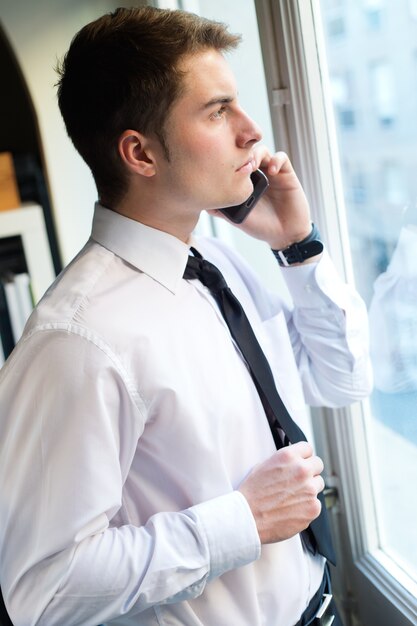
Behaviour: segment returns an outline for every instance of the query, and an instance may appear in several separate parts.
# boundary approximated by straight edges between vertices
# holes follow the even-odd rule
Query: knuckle
[[[311,513],[313,517],[313,519],[315,519],[320,515],[322,506],[320,501],[316,498],[315,498],[312,503],[311,509]]]
[[[292,449],[291,451],[291,446],[287,446],[285,447],[280,449],[277,453],[277,458],[279,458],[282,462],[287,464],[291,462],[294,456],[294,453]]]
[[[313,448],[313,447],[309,441],[305,441],[304,444],[306,451],[312,456],[314,451]]]
[[[307,495],[313,498],[316,498],[318,492],[316,483],[312,481],[311,481],[307,483],[305,490]]]
[[[294,452],[295,452],[305,458],[311,457],[313,454],[313,449],[311,444],[307,441],[301,441],[299,442],[291,445],[290,448],[292,448]]]
[[[304,481],[310,476],[310,472],[308,467],[305,463],[299,462],[298,462],[295,468],[295,476],[297,480]]]

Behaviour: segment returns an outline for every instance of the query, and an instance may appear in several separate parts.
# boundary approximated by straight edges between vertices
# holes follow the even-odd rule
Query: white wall
[[[72,258],[89,236],[93,206],[97,196],[95,186],[89,170],[77,153],[68,138],[58,109],[55,85],[57,78],[54,68],[57,60],[65,53],[74,34],[86,23],[122,4],[116,0],[0,0],[0,19],[6,35],[13,48],[23,73],[37,113],[51,195],[51,200],[60,248],[64,264]],[[129,5],[136,4],[130,0]]]

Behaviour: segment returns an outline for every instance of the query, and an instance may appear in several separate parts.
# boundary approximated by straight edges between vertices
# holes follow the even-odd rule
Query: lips
[[[247,172],[251,173],[253,171],[254,167],[254,162],[253,158],[252,158],[248,160],[241,166],[235,171],[240,172]]]

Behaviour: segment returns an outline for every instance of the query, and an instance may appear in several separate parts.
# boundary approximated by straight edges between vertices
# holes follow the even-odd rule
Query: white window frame
[[[317,220],[335,264],[348,281],[354,282],[350,253],[333,111],[330,102],[324,99],[323,93],[330,93],[326,69],[323,64],[324,37],[322,31],[318,0],[255,0],[261,37],[276,145],[288,152],[301,179],[312,206],[313,219]],[[378,547],[376,513],[373,506],[371,468],[365,443],[367,403],[361,403],[347,409],[335,411],[323,410],[317,414],[319,426],[315,434],[330,475],[338,486],[340,499],[338,522],[335,532],[343,556],[342,569],[349,568],[342,583],[356,596],[354,602],[361,604],[360,615],[369,615],[365,625],[410,626],[416,623],[417,607],[417,585],[392,561]]]

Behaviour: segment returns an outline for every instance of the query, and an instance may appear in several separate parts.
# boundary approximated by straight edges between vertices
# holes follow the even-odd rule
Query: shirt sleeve
[[[0,472],[0,499],[2,514],[0,534],[0,577],[4,599],[15,626],[96,626],[120,615],[135,614],[155,605],[191,599],[201,594],[207,582],[229,570],[256,560],[260,554],[259,536],[247,502],[239,492],[232,492],[181,511],[162,512],[153,516],[140,527],[128,524],[112,528],[112,519],[121,506],[124,483],[145,421],[144,409],[127,374],[106,345],[84,336],[81,329],[55,328],[38,331],[20,344],[2,371],[0,383],[0,403],[4,418],[0,424],[1,460],[12,472]]]
[[[372,386],[372,375],[369,353],[369,337],[368,318],[365,304],[355,289],[341,279],[325,248],[319,262],[280,268],[276,261],[276,268],[284,278],[289,294],[273,293],[265,288],[258,276],[240,255],[219,240],[199,238],[203,245],[203,252],[207,250],[210,259],[227,273],[228,267],[224,260],[231,264],[248,291],[261,320],[269,323],[279,312],[284,312],[292,347],[302,384],[305,401],[312,406],[341,407],[369,396]]]
[[[372,377],[369,354],[369,333],[366,306],[354,288],[341,280],[328,254],[325,250],[321,259],[317,262],[282,269],[284,277],[293,301],[293,308],[288,314],[288,325],[291,341],[299,370],[307,403],[313,406],[339,407],[364,398],[370,393],[372,386]]]

